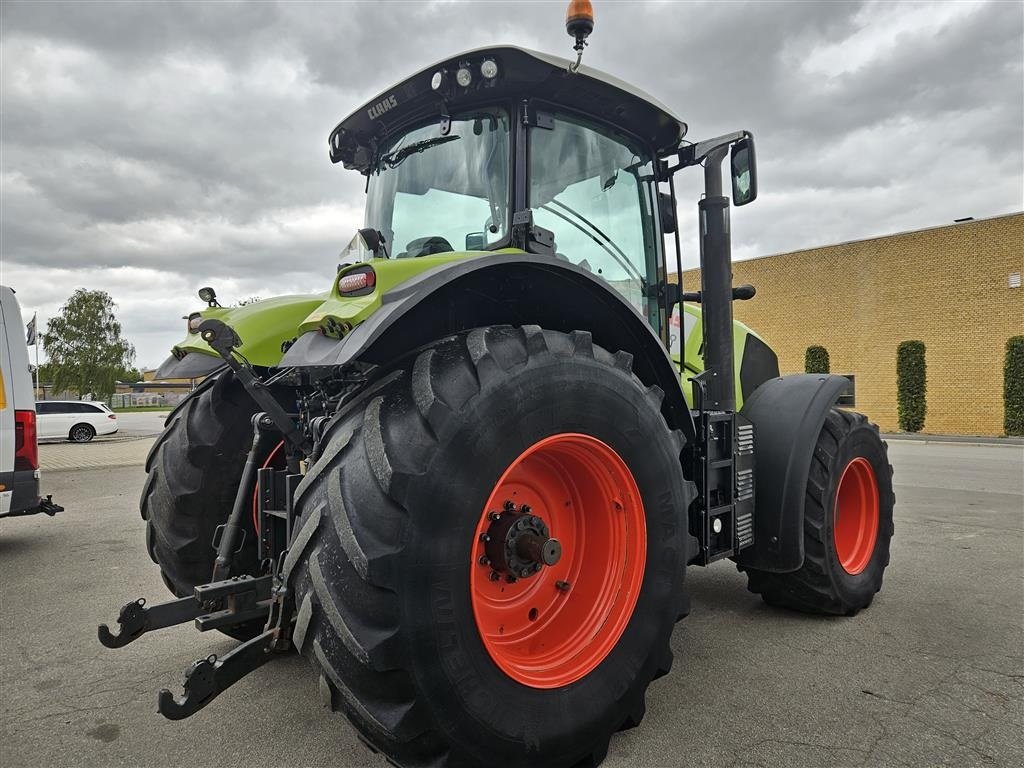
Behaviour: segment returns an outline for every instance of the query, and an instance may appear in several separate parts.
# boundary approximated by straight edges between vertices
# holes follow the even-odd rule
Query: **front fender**
[[[801,568],[804,558],[804,504],[811,462],[818,437],[828,413],[849,385],[847,378],[833,375],[800,374],[770,379],[754,390],[740,411],[754,426],[755,481],[754,544],[740,552],[736,559],[739,565],[763,571],[788,572]]]

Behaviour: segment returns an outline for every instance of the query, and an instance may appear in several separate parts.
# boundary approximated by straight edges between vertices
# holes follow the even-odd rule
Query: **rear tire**
[[[739,567],[748,574],[748,588],[769,604],[809,613],[841,615],[852,615],[869,606],[881,586],[885,569],[888,564],[895,498],[892,487],[892,469],[887,457],[887,447],[880,437],[878,428],[863,415],[833,408],[828,415],[815,447],[805,498],[804,541],[805,558],[801,568],[791,573],[775,573]]]
[[[603,760],[612,733],[640,724],[648,684],[671,667],[669,641],[675,620],[684,609],[683,584],[687,545],[686,510],[695,492],[680,471],[683,434],[670,431],[660,412],[661,390],[644,387],[630,372],[631,356],[594,347],[588,333],[563,334],[535,328],[490,327],[444,339],[423,350],[409,370],[400,371],[336,416],[324,440],[324,450],[296,492],[301,522],[285,566],[296,597],[295,645],[320,671],[320,691],[327,706],[345,713],[367,744],[402,766],[595,766]],[[482,638],[473,604],[472,574],[491,570],[481,560],[479,528],[493,490],[508,491],[506,470],[537,445],[556,435],[591,435],[619,456],[639,490],[622,496],[627,513],[645,516],[644,533],[624,533],[623,553],[639,538],[645,550],[633,608],[625,616],[620,635],[583,676],[562,685],[553,676],[546,687],[523,683],[498,665]],[[555,592],[556,565],[550,565],[519,582]],[[625,513],[611,503],[608,510],[588,508],[592,527]],[[564,558],[572,558],[574,539],[563,540]]]
[[[68,439],[72,442],[79,443],[86,443],[92,440],[96,434],[95,428],[86,423],[81,423],[73,426],[69,431]]]
[[[160,566],[162,579],[172,593],[179,597],[191,595],[195,586],[210,582],[216,556],[212,543],[216,527],[225,522],[231,510],[252,438],[251,418],[257,407],[239,383],[230,373],[225,372],[209,378],[167,417],[164,431],[151,448],[146,463],[147,476],[140,503],[141,516],[147,521],[146,540],[150,557]],[[245,514],[246,535],[242,550],[235,557],[232,575],[255,574],[258,566],[256,540],[250,516]],[[249,638],[261,628],[243,625],[223,630],[232,637]]]

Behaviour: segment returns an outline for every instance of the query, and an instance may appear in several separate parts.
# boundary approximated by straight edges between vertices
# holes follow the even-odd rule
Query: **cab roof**
[[[366,103],[343,120],[328,136],[331,161],[367,173],[382,139],[411,123],[437,117],[487,102],[511,99],[535,98],[597,118],[644,139],[659,153],[676,149],[687,130],[686,123],[648,94],[610,75],[585,66],[571,74],[567,59],[512,46],[479,48],[450,57],[420,71]],[[498,75],[489,81],[481,75],[480,66],[487,58],[497,63]],[[468,87],[460,87],[455,80],[456,73],[462,66],[470,70],[472,81]],[[432,80],[437,72],[442,73],[442,86],[437,90],[432,89]]]

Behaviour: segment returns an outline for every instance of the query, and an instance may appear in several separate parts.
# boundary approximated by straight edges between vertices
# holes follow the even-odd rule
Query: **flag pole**
[[[35,399],[38,399],[40,395],[39,388],[39,336],[37,327],[36,327],[34,336],[35,356]],[[34,313],[34,319],[37,322],[36,318],[38,313]]]

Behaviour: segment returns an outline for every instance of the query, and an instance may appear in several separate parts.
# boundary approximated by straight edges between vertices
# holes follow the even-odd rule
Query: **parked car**
[[[53,438],[61,438],[80,443],[90,442],[96,435],[105,435],[117,432],[118,426],[116,415],[103,403],[86,401],[41,401],[36,403],[38,437],[42,439]]]
[[[0,285],[0,518],[44,513],[52,516],[63,509],[48,497],[40,498],[40,475],[36,431],[36,417],[23,318],[13,289]]]

